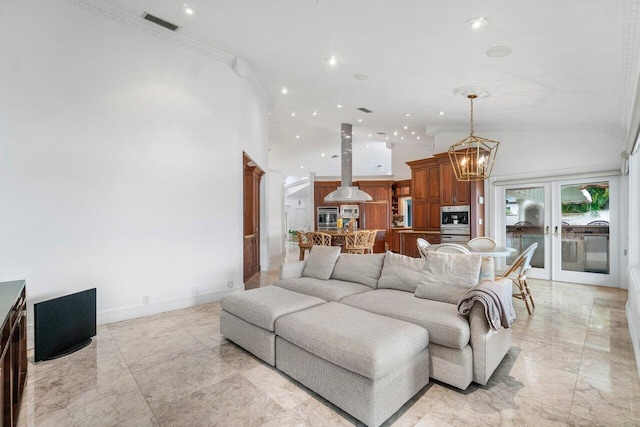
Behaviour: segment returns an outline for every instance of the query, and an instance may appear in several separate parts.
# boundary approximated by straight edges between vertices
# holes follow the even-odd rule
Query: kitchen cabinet
[[[400,215],[399,198],[403,197],[407,197],[411,196],[411,180],[404,180],[402,181],[397,181],[393,184],[392,189],[392,201],[391,212],[392,218]],[[404,219],[407,221],[407,218]]]
[[[421,257],[417,247],[417,239],[422,238],[426,240],[432,245],[440,243],[440,236],[439,232],[429,231],[404,230],[399,232],[400,252],[401,254],[417,258]]]
[[[392,189],[393,181],[358,181],[353,185],[356,185],[363,191],[372,196],[373,200],[369,202],[364,202],[360,204],[360,214],[359,227],[363,229],[379,229],[374,247],[374,252],[377,253],[385,252],[390,243],[388,239],[391,235],[391,209]]]
[[[448,155],[442,155],[439,159],[440,191],[440,203],[445,206],[469,205],[471,201],[470,197],[471,191],[471,187],[470,182],[462,181],[458,181]]]
[[[0,411],[3,426],[16,426],[26,381],[27,371],[26,324],[26,288],[25,281],[17,281],[0,283],[0,311],[4,316],[0,346],[0,381],[2,385],[1,389],[0,403],[2,407]]]
[[[413,209],[413,219],[412,224],[414,230],[427,231],[439,231],[440,225],[440,173],[438,160],[434,158],[430,158],[409,162],[407,162],[412,171],[412,184],[411,189]]]

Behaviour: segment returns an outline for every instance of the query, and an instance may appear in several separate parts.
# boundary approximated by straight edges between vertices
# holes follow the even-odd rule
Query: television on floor
[[[35,353],[34,358],[35,362],[61,357],[74,352],[90,344],[92,339],[96,334],[96,288],[94,288],[34,304],[34,335]]]

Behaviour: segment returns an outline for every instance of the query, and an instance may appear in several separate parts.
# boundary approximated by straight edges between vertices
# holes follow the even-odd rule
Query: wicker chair
[[[416,242],[419,253],[421,258],[426,258],[426,251],[427,251],[430,244],[428,241],[422,238],[417,238]]]
[[[369,231],[368,242],[368,253],[373,253],[374,251],[374,247],[378,231],[379,230],[376,229],[372,230],[367,230]]]
[[[513,297],[520,299],[524,302],[529,315],[531,314],[531,307],[535,309],[535,303],[526,279],[526,273],[531,268],[530,261],[538,245],[537,243],[534,243],[523,251],[509,268],[502,276],[501,278],[510,278],[518,288],[520,292],[519,294],[513,294]]]
[[[344,248],[346,253],[357,254],[364,254],[370,248],[369,243],[369,238],[370,232],[367,230],[363,231],[359,231],[345,234],[345,244]]]
[[[452,243],[442,243],[435,246],[433,251],[440,252],[449,253],[466,254],[470,254],[470,251],[466,248],[458,244]]]
[[[331,239],[332,241],[331,235],[326,233],[320,232],[307,232],[306,235],[309,243],[312,248],[315,245],[327,246],[331,246]]]
[[[304,260],[305,252],[305,250],[310,250],[311,246],[307,237],[307,233],[303,231],[297,231],[298,242],[299,250],[300,250],[299,259],[300,261]]]
[[[489,237],[477,237],[472,239],[468,242],[468,246],[476,250],[491,250],[497,246],[497,242],[493,238]]]

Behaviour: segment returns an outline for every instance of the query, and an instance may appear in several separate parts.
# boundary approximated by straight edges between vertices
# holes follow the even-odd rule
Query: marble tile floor
[[[320,426],[360,425],[356,420],[280,372],[252,356],[219,334],[219,306],[218,302],[102,326],[92,344],[78,352],[60,359],[29,365],[29,375],[19,421],[20,426]],[[565,283],[531,280],[537,308],[530,317],[521,301],[513,300],[519,317],[513,327],[513,343],[509,352],[486,387],[472,384],[465,392],[437,382],[431,382],[386,422],[385,426],[509,425],[554,426],[624,426],[640,425],[640,386],[624,310],[627,293],[623,290]]]

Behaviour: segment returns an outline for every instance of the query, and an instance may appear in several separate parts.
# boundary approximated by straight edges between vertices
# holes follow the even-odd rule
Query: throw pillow
[[[314,245],[312,247],[304,269],[302,275],[304,277],[310,277],[322,280],[327,280],[330,278],[341,250],[340,246],[330,246]]]
[[[478,283],[484,280],[491,280],[491,281],[495,280],[495,265],[494,258],[490,256],[483,256],[482,260],[479,277],[479,281]]]
[[[416,297],[457,304],[460,296],[466,291],[477,284],[480,272],[480,268],[482,261],[482,257],[478,255],[458,254],[431,251],[426,253],[425,266],[420,277],[420,283],[415,292]]]
[[[410,292],[414,292],[419,283],[421,273],[424,266],[424,260],[421,258],[413,258],[405,255],[397,254],[390,252],[386,252],[383,266],[378,285],[378,289],[384,288],[400,290]]]
[[[331,278],[346,281],[363,284],[372,288],[376,289],[385,258],[385,254],[340,254],[334,268]]]

